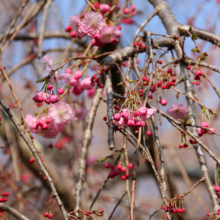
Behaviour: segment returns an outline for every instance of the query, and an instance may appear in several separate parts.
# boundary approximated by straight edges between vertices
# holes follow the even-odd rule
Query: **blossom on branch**
[[[187,114],[187,108],[182,104],[175,103],[174,105],[173,103],[172,107],[171,105],[169,109],[167,109],[166,113],[170,115],[171,116],[176,119],[180,119],[183,120],[183,119]]]

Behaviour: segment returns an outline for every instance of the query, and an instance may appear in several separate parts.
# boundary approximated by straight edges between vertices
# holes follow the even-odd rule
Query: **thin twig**
[[[1,57],[3,49],[4,46],[8,36],[11,30],[14,26],[19,16],[23,10],[25,6],[26,6],[29,1],[30,0],[26,0],[26,1],[21,7],[14,19],[11,23],[11,24],[7,30],[5,34],[3,39],[2,39],[0,51],[0,57]]]
[[[9,213],[15,217],[16,218],[22,220],[30,220],[29,218],[24,215],[13,208],[9,206],[4,204],[5,203],[0,203],[0,209],[1,209]]]
[[[172,147],[168,147],[169,150],[172,156],[174,161],[179,169],[181,174],[182,174],[184,180],[190,189],[193,185],[183,165],[174,148]],[[209,208],[206,204],[205,202],[196,189],[192,191],[192,193],[198,201],[199,203],[202,207],[206,213],[210,212]]]
[[[127,192],[126,189],[125,191],[122,195],[118,202],[111,213],[108,219],[109,220],[111,219],[115,211],[120,204]]]
[[[39,30],[39,34],[38,49],[38,58],[42,57],[42,46],[44,38],[44,34],[46,26],[46,22],[48,13],[48,10],[51,5],[53,1],[54,0],[48,0],[44,7],[42,17],[41,25]]]
[[[7,48],[16,36],[21,29],[23,26],[24,28],[25,23],[27,20],[29,16],[30,15],[32,14],[35,7],[37,3],[38,2],[34,2],[28,12],[26,13],[19,26],[17,27],[12,35],[6,45],[4,45],[3,49],[2,47],[2,52]]]

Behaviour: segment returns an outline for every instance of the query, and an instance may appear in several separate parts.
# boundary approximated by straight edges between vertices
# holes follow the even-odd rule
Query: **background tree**
[[[2,23],[0,31],[0,59],[1,81],[0,100],[1,109],[0,144],[0,217],[4,219],[42,219],[46,218],[63,219],[218,219],[220,215],[219,198],[220,194],[219,179],[220,165],[219,152],[217,144],[219,139],[218,126],[219,99],[218,74],[220,70],[217,60],[220,42],[218,30],[219,10],[219,1],[174,1],[170,0],[128,1],[107,0],[103,1],[54,1],[50,0],[32,1],[27,0],[13,1],[1,0],[0,5],[0,16]]]

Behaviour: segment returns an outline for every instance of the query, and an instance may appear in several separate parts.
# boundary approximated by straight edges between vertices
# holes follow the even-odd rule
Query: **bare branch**
[[[13,208],[9,206],[4,204],[5,203],[0,203],[0,209],[1,209],[9,213],[15,217],[16,218],[22,220],[30,220],[29,218],[19,212]]]
[[[82,192],[83,185],[85,181],[85,176],[86,160],[88,152],[88,148],[91,141],[92,135],[92,131],[95,118],[96,114],[100,101],[100,99],[102,95],[103,89],[99,88],[100,89],[97,89],[96,93],[93,99],[93,100],[89,113],[87,117],[86,126],[84,134],[83,140],[80,157],[79,159],[78,176],[78,181],[76,185],[75,194],[75,210],[77,210],[81,208],[81,204]]]

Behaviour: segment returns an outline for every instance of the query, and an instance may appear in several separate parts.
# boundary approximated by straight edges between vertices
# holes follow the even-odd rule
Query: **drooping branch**
[[[5,203],[0,203],[0,209],[1,209],[9,213],[15,217],[16,218],[20,220],[30,220],[30,219],[21,213],[19,212],[15,209],[9,206],[4,204]]]
[[[218,198],[216,194],[212,183],[211,182],[209,171],[207,165],[205,158],[205,156],[200,145],[199,144],[195,144],[194,147],[195,150],[199,161],[200,166],[203,176],[205,179],[205,181],[210,198],[212,202],[212,206],[214,211],[217,212],[220,207],[219,204]],[[181,64],[181,71],[184,77],[185,88],[186,92],[187,95],[193,97],[192,84],[187,73],[187,67],[183,64]],[[192,125],[196,125],[196,119],[193,105],[193,101],[188,97],[186,97],[187,104],[188,108],[188,114],[192,123]],[[198,134],[196,128],[192,128],[191,130],[192,134],[196,137],[198,137]]]
[[[62,213],[65,220],[68,220],[68,216],[66,211],[54,185],[53,181],[51,177],[40,158],[35,148],[32,144],[32,143],[29,139],[24,133],[16,120],[11,112],[9,107],[5,104],[1,98],[0,99],[0,104],[5,112],[8,116],[11,121],[15,127],[18,133],[23,139],[31,151],[36,160],[37,161],[42,172],[44,174],[48,181],[49,182],[53,197],[55,197],[56,200],[60,208]]]

